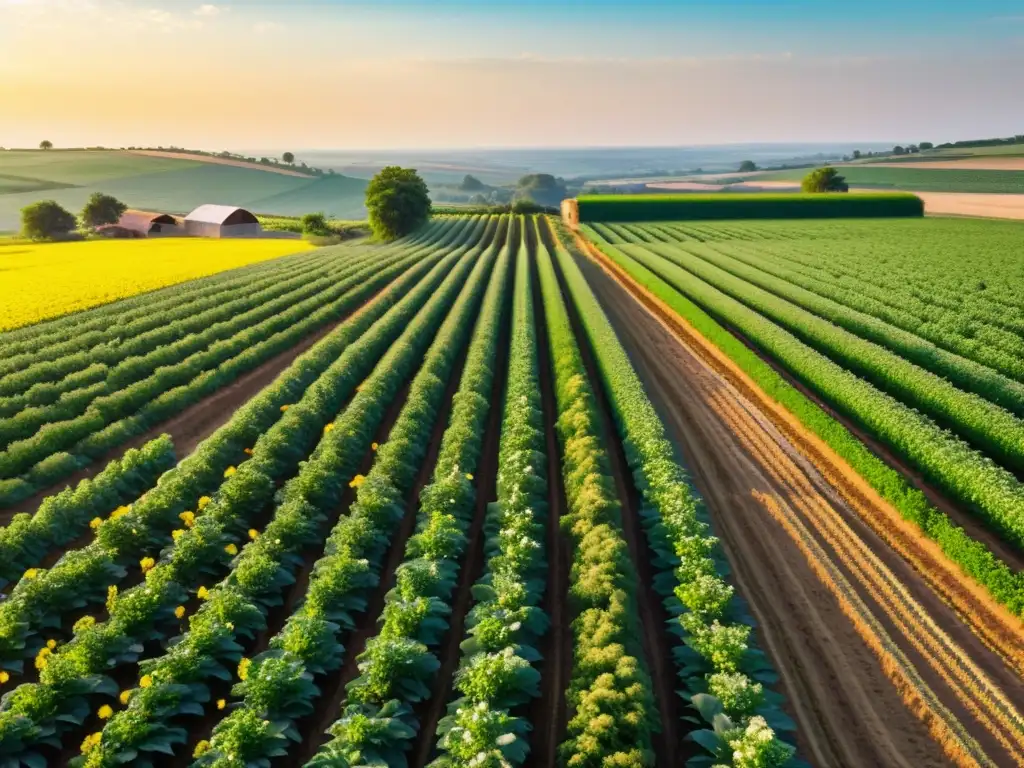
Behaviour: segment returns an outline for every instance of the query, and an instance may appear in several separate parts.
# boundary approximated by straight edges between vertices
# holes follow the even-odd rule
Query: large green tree
[[[127,209],[127,206],[115,197],[98,192],[90,196],[79,217],[84,228],[94,228],[109,224],[116,224]]]
[[[809,193],[848,192],[849,188],[843,176],[833,167],[825,166],[814,170],[802,180],[802,192]]]
[[[390,240],[406,235],[424,223],[430,217],[431,205],[427,185],[415,170],[392,166],[383,168],[369,183],[366,192],[366,203],[371,227],[375,235],[381,239]]]
[[[74,215],[52,200],[46,200],[31,204],[23,208],[21,212],[23,236],[35,240],[53,239],[72,232],[76,227],[77,222]]]

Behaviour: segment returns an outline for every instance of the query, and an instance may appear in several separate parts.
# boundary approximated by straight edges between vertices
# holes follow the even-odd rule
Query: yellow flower
[[[466,473],[466,479],[472,481],[474,478],[472,474],[470,473]]]
[[[29,568],[23,575],[23,579],[33,579],[37,577],[38,573],[38,568]]]
[[[186,611],[185,606],[180,605],[175,608],[174,614],[178,619],[182,619],[185,615]]]
[[[193,527],[195,520],[195,513],[191,511],[185,511],[179,514],[179,520],[180,518],[187,529]]]
[[[217,700],[216,704],[217,710],[221,710],[225,709],[226,705],[226,700],[222,698]]]
[[[94,617],[90,615],[87,615],[80,618],[73,626],[73,631],[77,633],[95,625],[96,621]]]
[[[286,412],[290,407],[291,406],[287,404],[280,406],[280,411],[282,412]]]
[[[333,430],[335,426],[333,422],[332,423],[328,423],[324,428],[324,432],[327,433]]]
[[[247,679],[249,667],[251,666],[251,659],[242,657],[237,669],[238,676],[241,681],[245,681]]]
[[[377,450],[379,446],[377,442],[372,442],[371,447],[372,451],[377,451]]]
[[[0,684],[4,684],[8,682],[10,678],[9,673],[5,671],[0,670]]]
[[[92,749],[100,744],[102,735],[99,731],[90,735],[86,736],[81,745],[81,750],[82,754],[86,754],[92,750]]]
[[[349,486],[352,488],[357,488],[361,486],[366,480],[365,476],[361,474],[357,474],[350,483]]]
[[[112,610],[113,605],[117,597],[118,593],[118,589],[116,585],[110,585],[108,588],[106,606],[108,611]]]
[[[144,675],[140,680],[140,688],[148,688],[152,686],[153,680],[151,675]]]
[[[55,649],[57,645],[57,641],[54,639],[49,639],[46,644],[47,648],[51,650]]]
[[[96,530],[102,525],[103,521],[101,517],[96,517],[91,520],[89,525],[91,529]]]
[[[130,506],[121,506],[116,509],[111,513],[110,518],[111,520],[115,520],[127,514],[131,510]]]
[[[226,478],[229,478],[235,474],[237,470],[234,466],[229,466],[225,471],[223,476]]]
[[[155,562],[154,558],[150,557],[145,557],[140,560],[140,567],[143,574],[148,573],[155,566]]]
[[[248,530],[248,535],[251,540],[257,539],[259,535],[259,531],[254,528]]]
[[[185,533],[185,529],[176,529],[172,531],[172,541],[178,541]]]
[[[210,742],[206,740],[202,740],[196,744],[193,754],[193,758],[199,758],[210,750],[211,746]]]
[[[46,668],[48,661],[48,657],[53,653],[49,648],[43,647],[39,651],[34,663],[36,669],[40,671]]]
[[[206,496],[201,496],[197,503],[197,509],[201,511],[210,503],[212,497]]]
[[[119,694],[119,700],[122,705],[127,705],[133,692],[133,689],[126,689]]]
[[[243,448],[243,452],[247,455],[252,456],[254,452],[252,448]]]
[[[98,717],[103,720],[108,719],[113,715],[113,708],[109,705],[104,705],[99,708],[97,713]]]
[[[208,599],[209,595],[208,589],[204,586],[200,586],[197,592],[197,598],[204,600]]]
[[[233,543],[230,543],[224,547],[225,552],[233,556],[237,554],[238,550],[237,546]]]

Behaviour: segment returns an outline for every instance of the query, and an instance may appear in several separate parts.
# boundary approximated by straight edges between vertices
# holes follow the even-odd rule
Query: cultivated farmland
[[[586,222],[576,234],[549,217],[507,215],[443,216],[391,244],[351,243],[264,261],[0,334],[0,505],[8,510],[0,534],[0,757],[5,765],[519,767],[593,766],[1014,765],[1024,759],[1022,590],[1016,472],[1024,470],[1024,381],[1015,367],[1020,274],[1008,252],[1018,230],[977,222],[890,218],[921,209],[902,197],[851,204],[877,219],[634,222],[635,212]],[[851,212],[823,197],[831,218]]]

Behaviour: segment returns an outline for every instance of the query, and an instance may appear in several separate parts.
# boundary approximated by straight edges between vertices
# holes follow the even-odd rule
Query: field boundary
[[[837,490],[873,531],[910,563],[987,645],[1017,671],[1024,675],[1024,624],[991,596],[974,578],[957,567],[934,542],[908,521],[821,438],[811,432],[790,412],[767,395],[733,360],[663,302],[641,286],[620,267],[612,262],[595,246],[577,233],[577,247],[614,279],[672,333],[690,347],[720,375],[761,409],[772,422],[810,461]]]

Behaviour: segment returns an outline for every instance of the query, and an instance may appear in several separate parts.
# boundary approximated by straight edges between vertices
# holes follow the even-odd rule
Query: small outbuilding
[[[184,230],[179,220],[168,214],[135,210],[130,209],[124,212],[117,223],[101,228],[101,232],[114,236],[131,237],[174,236],[184,234]]]
[[[262,233],[262,229],[255,215],[248,211],[238,207],[208,204],[196,208],[184,219],[185,233],[190,236],[217,238],[246,237],[259,237]]]

